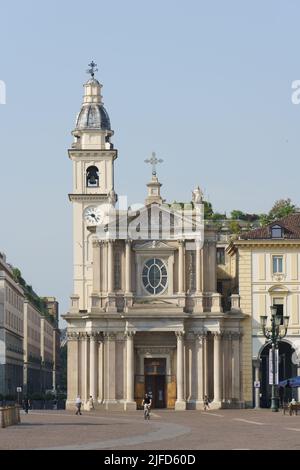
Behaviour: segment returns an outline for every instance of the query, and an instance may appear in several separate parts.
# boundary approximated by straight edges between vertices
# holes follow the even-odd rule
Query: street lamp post
[[[271,409],[274,412],[278,412],[279,410],[278,384],[276,383],[277,369],[278,365],[276,362],[276,350],[278,350],[279,342],[286,336],[288,327],[289,320],[289,316],[283,316],[283,329],[281,326],[282,319],[281,315],[277,315],[277,306],[271,306],[271,323],[270,327],[267,327],[267,315],[260,316],[260,320],[262,329],[264,336],[270,341],[267,341],[271,344],[272,350],[272,386]]]

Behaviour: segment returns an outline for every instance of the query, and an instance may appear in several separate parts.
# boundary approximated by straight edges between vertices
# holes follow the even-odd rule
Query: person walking
[[[204,411],[207,411],[205,410],[210,409],[209,403],[209,399],[207,395],[205,395],[204,398],[203,403],[204,407]]]
[[[89,401],[89,409],[90,411],[95,409],[94,405],[94,401],[92,396],[90,394]]]
[[[76,409],[76,413],[75,413],[76,415],[81,414],[79,415],[83,414],[81,412],[81,408],[82,404],[81,397],[78,395],[75,402]]]
[[[28,413],[28,412],[30,405],[29,399],[27,397],[24,399],[24,403],[23,407],[24,405],[24,410],[27,415]]]

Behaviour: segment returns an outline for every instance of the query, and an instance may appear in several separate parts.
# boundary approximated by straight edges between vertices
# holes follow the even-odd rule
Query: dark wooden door
[[[152,399],[152,408],[166,408],[166,384],[165,375],[145,375],[145,391]]]

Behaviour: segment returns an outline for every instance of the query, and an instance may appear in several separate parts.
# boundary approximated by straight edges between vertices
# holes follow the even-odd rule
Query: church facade
[[[93,67],[91,77],[85,84],[83,103],[73,132],[74,142],[68,152],[73,166],[73,189],[69,197],[73,207],[74,288],[69,311],[64,317],[68,325],[68,394],[67,407],[73,407],[78,394],[88,409],[88,397],[93,396],[95,406],[107,409],[135,409],[140,406],[145,392],[151,394],[154,407],[179,410],[202,409],[205,394],[212,400],[211,407],[244,407],[252,404],[251,354],[249,348],[251,333],[247,327],[247,317],[240,311],[238,295],[231,295],[231,310],[223,312],[216,284],[216,229],[204,221],[202,193],[198,186],[192,193],[192,202],[167,204],[161,195],[161,184],[157,176],[156,165],[159,161],[153,153],[149,161],[153,167],[143,207],[124,207],[116,192],[114,182],[114,168],[118,154],[111,141],[113,135],[108,114],[102,102],[101,85],[94,77]]]

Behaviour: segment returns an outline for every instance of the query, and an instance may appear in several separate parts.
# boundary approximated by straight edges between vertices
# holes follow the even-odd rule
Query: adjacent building
[[[21,287],[15,282],[13,272],[11,266],[6,262],[6,258],[4,254],[0,252],[0,395],[5,396],[11,396],[16,394],[16,388],[23,386],[23,349],[24,327],[24,318],[23,314],[24,308],[24,293]]]
[[[39,299],[32,289],[28,287],[23,279],[13,269],[7,262],[4,254],[0,254],[0,395],[7,397],[15,397],[17,393],[17,387],[21,388],[24,394],[42,394],[57,387],[59,373],[59,356],[60,346],[59,341],[60,333],[58,327],[58,305],[54,297],[49,298],[49,307]]]
[[[53,375],[52,379],[53,389],[57,390],[60,386],[61,368],[60,352],[61,350],[61,332],[59,328],[59,304],[55,297],[44,297],[45,304],[51,319],[52,319],[51,325],[53,326],[53,342],[52,340],[53,348]]]
[[[249,318],[247,325],[251,330],[251,342],[248,346],[247,354],[252,358],[252,370],[246,371],[251,377],[253,396],[253,402],[256,407],[262,406],[266,407],[270,405],[271,389],[269,382],[269,354],[270,346],[263,335],[260,324],[260,315],[270,315],[270,306],[277,306],[277,312],[281,317],[285,315],[289,316],[289,325],[287,335],[279,344],[279,380],[283,380],[300,374],[300,305],[299,301],[300,289],[300,213],[295,213],[276,221],[266,226],[242,234],[228,245],[227,251],[236,267],[236,275],[235,284],[239,290],[241,311]],[[288,389],[286,399],[291,397],[292,391]],[[254,381],[261,386],[254,389]]]

